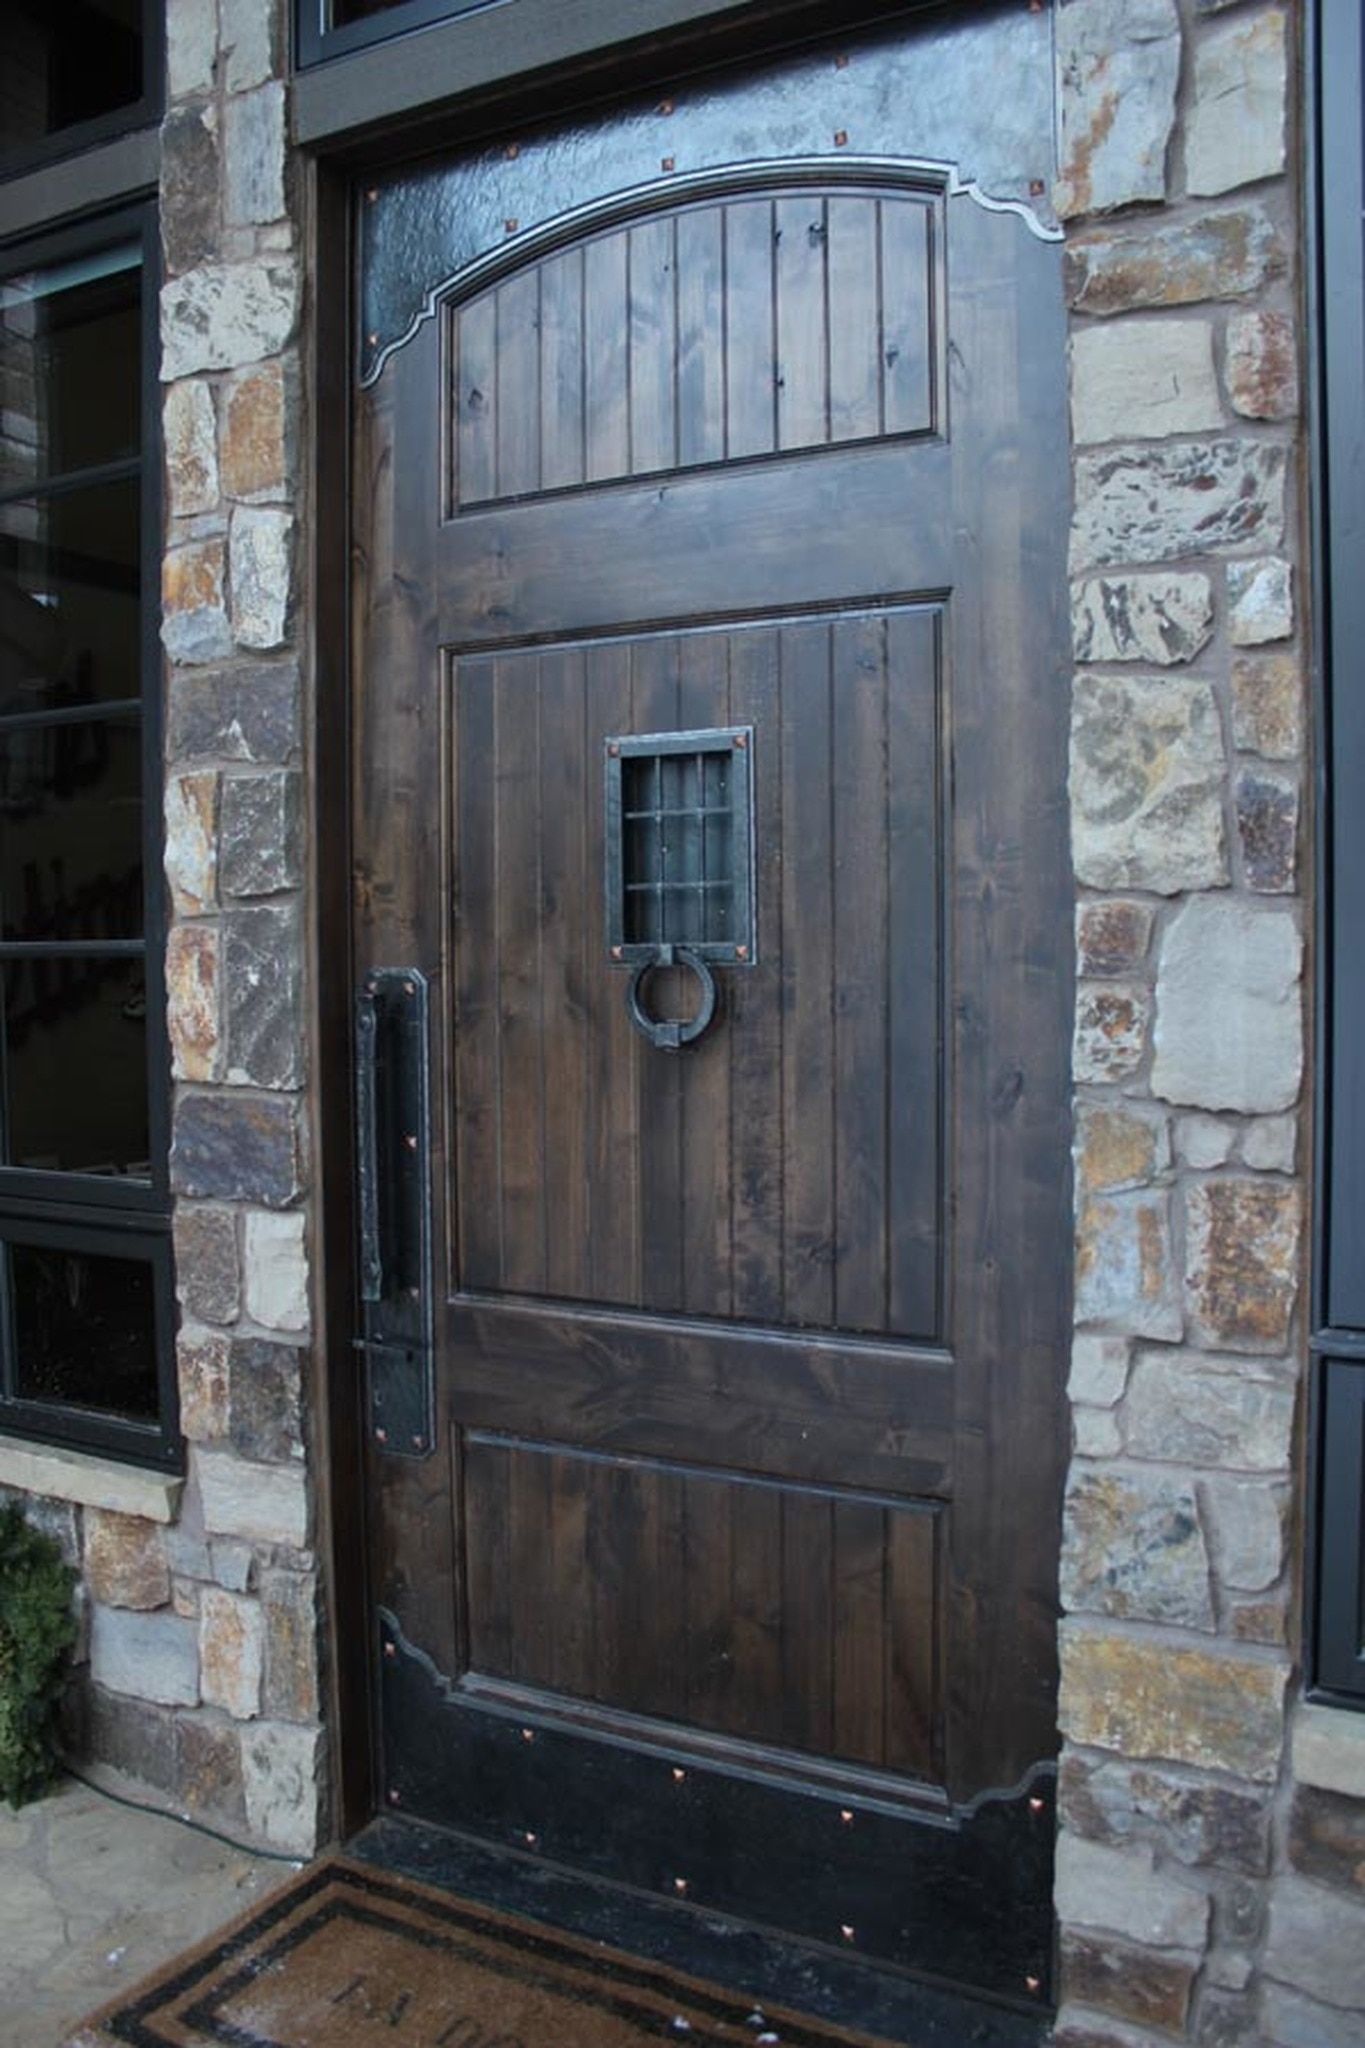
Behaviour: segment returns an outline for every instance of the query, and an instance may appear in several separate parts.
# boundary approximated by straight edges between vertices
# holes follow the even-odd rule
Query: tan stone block
[[[168,1023],[175,1077],[193,1082],[216,1079],[219,1071],[219,1026],[218,1003],[219,950],[217,929],[209,926],[177,926],[168,935],[166,959]]]
[[[299,1724],[315,1723],[319,1715],[317,1618],[315,1588],[312,1578],[291,1574],[272,1574],[261,1585],[266,1627],[265,1658],[265,1712],[272,1718]]]
[[[1143,1114],[1127,1106],[1083,1104],[1078,1112],[1076,1158],[1078,1188],[1084,1193],[1147,1185],[1169,1165],[1169,1137],[1165,1119]]]
[[[227,1437],[229,1422],[230,1340],[223,1334],[182,1329],[177,1346],[181,1424],[185,1436],[192,1442],[207,1442]]]
[[[1139,1190],[1091,1196],[1082,1202],[1077,1221],[1075,1319],[1078,1324],[1109,1324],[1133,1334],[1166,1339],[1180,1338],[1182,1326],[1173,1253],[1167,1192]]]
[[[224,405],[221,438],[221,466],[225,492],[235,499],[284,496],[289,473],[287,396],[283,367],[277,361],[240,376],[229,385]]]
[[[220,536],[169,549],[162,562],[162,640],[172,660],[183,664],[217,660],[231,651],[232,640],[225,602],[227,557],[226,542]]]
[[[1119,1081],[1135,1072],[1145,1056],[1151,1020],[1151,995],[1145,987],[1116,983],[1107,985],[1081,985],[1077,991],[1077,1009],[1073,1064],[1076,1081],[1099,1083]]]
[[[1288,1679],[1288,1665],[1214,1649],[1181,1647],[1161,1638],[1112,1635],[1063,1623],[1060,1726],[1073,1742],[1131,1758],[1158,1759],[1223,1771],[1259,1782],[1270,1782],[1278,1772],[1284,1738],[1283,1702]]]
[[[223,1707],[235,1720],[253,1719],[259,1714],[263,1665],[264,1623],[259,1603],[210,1586],[203,1589],[200,1605],[200,1664],[202,1697],[206,1703]]]
[[[171,387],[166,394],[163,413],[165,461],[170,514],[175,519],[212,511],[218,502],[219,484],[214,407],[211,389],[206,382],[187,380]]]
[[[226,546],[222,538],[214,538],[171,549],[164,558],[162,577],[162,599],[164,612],[175,614],[222,606],[225,588]]]
[[[151,1521],[88,1507],[84,1517],[83,1575],[89,1596],[105,1606],[146,1611],[163,1607],[170,1597],[170,1580],[162,1528]]]
[[[1210,1347],[1278,1353],[1287,1348],[1297,1293],[1302,1202],[1298,1189],[1277,1180],[1258,1178],[1210,1181],[1189,1189],[1186,1200],[1187,1238],[1186,1296],[1194,1340]]]
[[[1234,408],[1245,417],[1272,420],[1289,420],[1297,415],[1299,404],[1297,353],[1294,325],[1284,314],[1255,312],[1235,316],[1229,323],[1227,338],[1227,381],[1229,397]]]
[[[1257,657],[1235,656],[1231,671],[1234,742],[1239,750],[1259,753],[1273,760],[1297,760],[1303,749],[1302,715],[1303,685],[1298,663],[1288,655]]]
[[[214,907],[217,894],[217,820],[219,797],[218,775],[208,772],[173,777],[167,782],[164,806],[165,837],[164,864],[174,909],[182,917],[194,917]]]

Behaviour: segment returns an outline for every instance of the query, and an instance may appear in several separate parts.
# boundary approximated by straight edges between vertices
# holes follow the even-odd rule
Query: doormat
[[[737,1994],[622,1953],[344,1859],[330,1859],[311,1867],[244,1917],[102,2009],[75,2032],[66,2048],[221,2048],[558,2048],[636,2048],[647,2041],[691,2048],[740,2043],[755,2048],[887,2048],[887,2044],[770,2006],[759,2009]]]

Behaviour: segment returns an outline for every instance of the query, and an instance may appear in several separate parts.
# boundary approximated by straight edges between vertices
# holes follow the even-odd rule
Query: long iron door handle
[[[417,969],[370,968],[357,990],[354,1013],[358,1251],[361,1330],[356,1343],[366,1358],[372,1438],[389,1455],[426,1456],[434,1443],[432,1243],[430,1176],[427,981]]]

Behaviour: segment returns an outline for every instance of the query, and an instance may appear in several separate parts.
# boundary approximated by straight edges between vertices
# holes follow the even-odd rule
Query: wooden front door
[[[757,166],[601,208],[448,288],[358,401],[353,835],[372,1606],[387,1805],[573,1867],[1024,2001],[1047,1996],[1057,1548],[1068,1271],[1064,349],[1058,248],[930,170],[805,162]]]

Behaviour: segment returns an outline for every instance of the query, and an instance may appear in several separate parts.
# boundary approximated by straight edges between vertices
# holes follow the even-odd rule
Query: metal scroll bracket
[[[356,1346],[366,1361],[368,1422],[374,1444],[391,1456],[425,1457],[434,1447],[432,1290],[427,983],[419,971],[408,968],[367,970],[354,1000],[360,1331]]]

